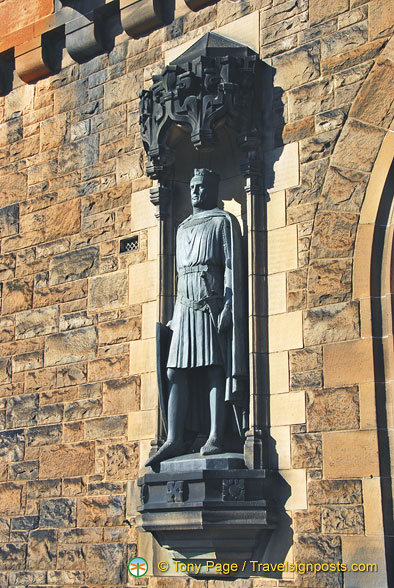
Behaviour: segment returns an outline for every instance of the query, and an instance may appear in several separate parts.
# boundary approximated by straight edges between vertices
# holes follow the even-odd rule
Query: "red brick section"
[[[34,29],[37,23],[54,13],[54,0],[20,0],[18,3],[13,0],[4,0],[0,5],[0,21],[2,25],[2,31],[5,33],[0,41],[0,52],[3,52],[22,43],[30,40],[35,34]]]

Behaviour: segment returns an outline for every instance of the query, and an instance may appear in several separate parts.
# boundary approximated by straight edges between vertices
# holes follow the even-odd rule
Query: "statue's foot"
[[[184,446],[182,442],[169,441],[167,440],[160,448],[155,455],[154,455],[146,462],[145,466],[151,466],[173,457],[176,457],[183,454],[184,450]]]
[[[208,438],[207,442],[205,444],[200,450],[200,454],[204,456],[207,455],[212,455],[219,454],[223,453],[223,448],[221,444],[218,439],[212,438]]]

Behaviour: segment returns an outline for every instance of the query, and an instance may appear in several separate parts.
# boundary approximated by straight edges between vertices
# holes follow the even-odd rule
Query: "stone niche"
[[[267,135],[264,122],[271,99],[272,87],[271,71],[250,48],[214,33],[208,33],[166,67],[159,76],[154,76],[152,87],[141,94],[140,111],[141,136],[148,157],[147,174],[156,181],[151,189],[151,201],[156,207],[161,247],[159,258],[159,322],[165,325],[172,317],[175,292],[174,244],[177,226],[191,213],[189,184],[194,168],[208,167],[220,175],[219,198],[224,209],[236,216],[241,227],[244,255],[247,265],[244,288],[248,294],[249,366],[249,418],[244,437],[226,453],[208,457],[195,453],[166,460],[144,471],[138,482],[141,490],[141,498],[137,522],[140,529],[147,531],[177,559],[195,560],[238,561],[251,560],[256,553],[262,554],[272,531],[277,525],[278,514],[273,497],[277,487],[277,473],[266,469],[266,427],[267,385],[264,379],[264,328],[262,320],[266,303],[264,277],[266,265],[265,229],[265,190],[262,154]],[[152,456],[165,439],[165,425],[162,418],[152,450]]]

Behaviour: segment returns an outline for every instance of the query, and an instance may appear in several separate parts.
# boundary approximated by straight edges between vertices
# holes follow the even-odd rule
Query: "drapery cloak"
[[[218,208],[202,211],[190,216],[179,225],[177,234],[176,255],[178,280],[177,295],[171,327],[172,335],[166,367],[188,369],[213,365],[222,365],[225,371],[226,381],[225,400],[232,404],[240,434],[246,427],[248,366],[247,361],[247,339],[246,276],[243,270],[243,255],[240,228],[237,220],[233,215]],[[225,304],[231,307],[232,326],[220,335],[217,330],[219,316]],[[198,425],[194,423],[188,427],[196,430]],[[197,411],[192,410],[194,421]],[[165,403],[161,402],[162,409]]]

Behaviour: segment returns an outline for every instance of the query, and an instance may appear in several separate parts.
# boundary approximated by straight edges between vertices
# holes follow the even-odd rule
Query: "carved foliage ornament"
[[[140,105],[140,117],[141,135],[148,157],[147,174],[154,178],[158,178],[163,170],[174,162],[174,149],[177,139],[184,135],[184,131],[190,132],[192,143],[197,150],[210,151],[214,149],[216,128],[226,123],[237,131],[238,144],[245,151],[255,150],[259,144],[260,132],[261,63],[255,53],[247,47],[233,42],[214,33],[208,33],[181,56],[164,69],[160,75],[154,77],[151,89],[142,91]]]

